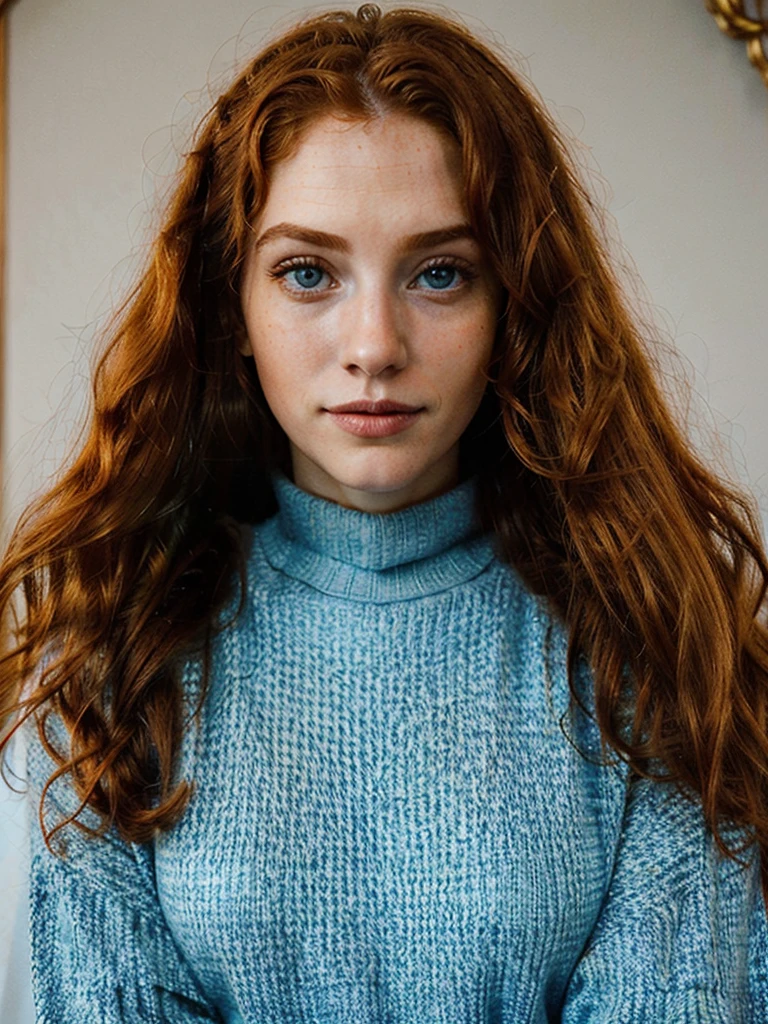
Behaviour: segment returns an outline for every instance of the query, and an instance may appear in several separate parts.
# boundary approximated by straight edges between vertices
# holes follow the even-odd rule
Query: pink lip
[[[386,400],[376,402],[364,401],[332,407],[326,410],[340,428],[349,433],[363,438],[377,438],[391,436],[408,428],[418,417],[423,408],[410,406]]]
[[[376,401],[362,400],[326,408],[326,411],[332,413],[359,413],[376,415],[396,413],[414,413],[420,411],[422,407],[412,406],[389,400],[380,400]]]

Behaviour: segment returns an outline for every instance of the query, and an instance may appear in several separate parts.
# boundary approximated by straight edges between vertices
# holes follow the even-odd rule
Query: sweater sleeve
[[[55,766],[43,748],[33,723],[25,728],[27,751],[28,805],[30,829],[30,932],[32,985],[37,1024],[76,1024],[98,1020],[100,1024],[191,1024],[203,1021],[224,1021],[218,1009],[208,1004],[196,978],[183,958],[164,919],[155,888],[152,844],[125,843],[113,829],[102,838],[94,840],[70,823],[53,837],[52,844],[64,839],[66,858],[50,853],[44,841],[38,816],[40,793]],[[48,790],[45,806],[47,828],[73,812],[79,804],[65,775]],[[96,822],[82,813],[79,818],[91,826]]]
[[[637,779],[631,784],[611,883],[593,932],[570,980],[562,1015],[562,1024],[639,1024],[654,1021],[676,1024],[763,1024],[768,1021],[768,928],[760,886],[758,856],[753,850],[747,868],[721,856],[704,822],[701,806],[688,800],[667,785]]]

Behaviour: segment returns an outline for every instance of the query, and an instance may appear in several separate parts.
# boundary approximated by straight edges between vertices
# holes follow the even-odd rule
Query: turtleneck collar
[[[476,511],[476,480],[472,478],[436,498],[385,515],[353,510],[303,491],[280,472],[271,477],[280,512],[260,530],[262,546],[271,566],[327,594],[376,603],[406,599],[436,593],[466,581],[482,572],[494,555],[489,536],[481,536]]]

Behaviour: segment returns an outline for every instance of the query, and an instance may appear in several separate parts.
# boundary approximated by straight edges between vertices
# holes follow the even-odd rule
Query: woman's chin
[[[448,490],[458,482],[458,444],[448,451],[439,453],[433,458],[414,458],[414,451],[397,451],[380,446],[376,450],[343,452],[338,459],[328,458],[326,453],[318,452],[315,456],[292,445],[293,478],[297,486],[311,493],[345,506],[371,512],[389,512],[427,500]]]

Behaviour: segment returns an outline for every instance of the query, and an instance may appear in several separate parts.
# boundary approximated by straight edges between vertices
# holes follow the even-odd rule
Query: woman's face
[[[290,441],[294,483],[311,493],[363,511],[388,512],[434,497],[458,483],[458,442],[482,400],[502,293],[469,227],[461,185],[458,148],[426,123],[399,114],[368,122],[344,122],[330,115],[311,124],[294,155],[274,167],[266,205],[255,225],[255,240],[245,265],[241,294],[248,337],[242,351],[253,356],[266,400]]]

